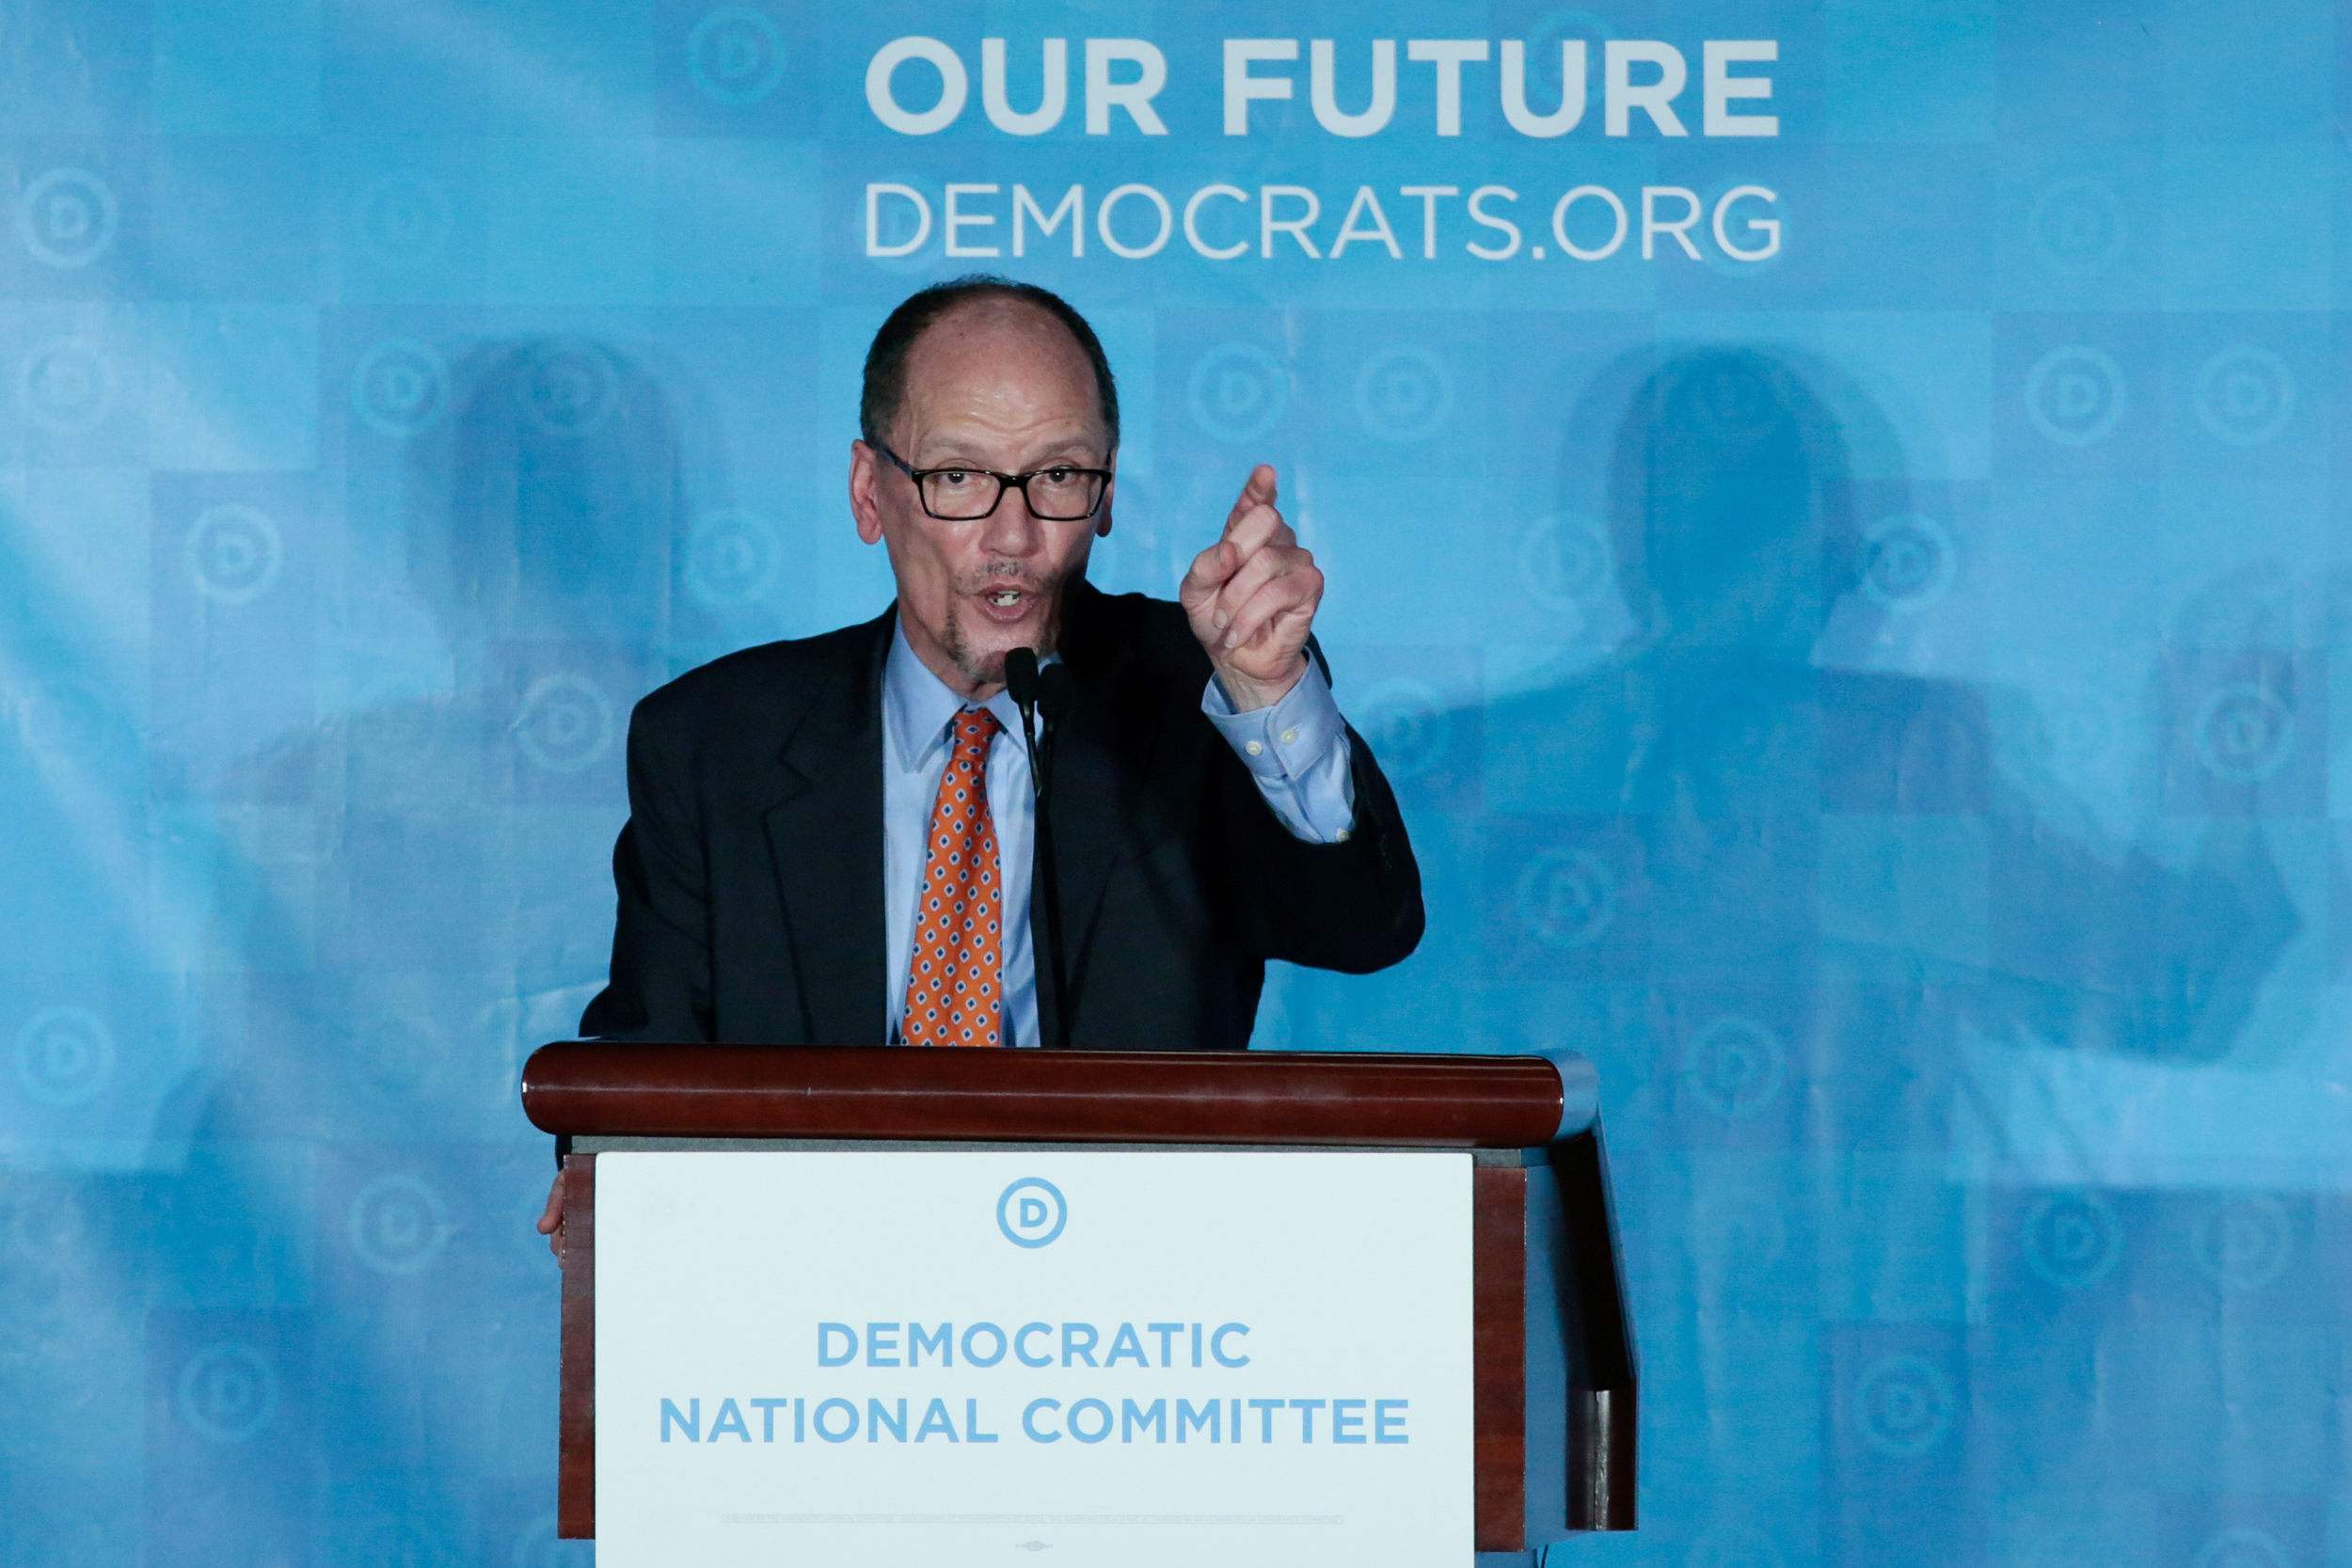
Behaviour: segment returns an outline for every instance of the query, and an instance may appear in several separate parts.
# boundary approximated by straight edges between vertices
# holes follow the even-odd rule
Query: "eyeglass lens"
[[[927,509],[934,515],[946,520],[972,520],[990,515],[1000,501],[1005,483],[993,474],[976,470],[945,469],[927,472],[921,482]],[[1031,514],[1043,520],[1077,520],[1091,515],[1099,502],[1104,482],[1100,474],[1072,467],[1043,469],[1028,477],[1024,486]]]

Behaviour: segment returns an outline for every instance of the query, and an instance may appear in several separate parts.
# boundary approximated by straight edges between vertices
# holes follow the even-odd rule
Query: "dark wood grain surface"
[[[1524,1549],[1526,1494],[1526,1187],[1529,1172],[1525,1167],[1485,1167],[1472,1172],[1474,1541],[1479,1551],[1515,1551]]]
[[[595,1532],[595,1155],[566,1155],[564,1164],[564,1203],[562,1268],[557,1535],[563,1539],[593,1539]]]
[[[1045,1052],[621,1044],[589,1041],[543,1046],[525,1066],[523,1103],[532,1123],[555,1134],[710,1137],[923,1138],[1033,1142],[1165,1142],[1515,1149],[1549,1144],[1559,1125],[1563,1096],[1557,1070],[1539,1057],[1260,1053]]]

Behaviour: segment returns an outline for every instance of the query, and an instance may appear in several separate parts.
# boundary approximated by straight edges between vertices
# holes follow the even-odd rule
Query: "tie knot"
[[[995,733],[1002,727],[995,716],[985,708],[960,710],[955,724],[956,744],[959,751],[977,749],[984,751]]]

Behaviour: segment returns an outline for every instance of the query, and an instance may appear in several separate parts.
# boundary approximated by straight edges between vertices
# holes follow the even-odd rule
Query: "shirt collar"
[[[886,658],[883,691],[883,717],[902,769],[921,770],[934,748],[947,745],[949,721],[969,705],[923,663],[907,640],[902,621],[894,617],[893,642]],[[1019,709],[1008,691],[1001,690],[983,705],[1010,736],[1021,735]]]

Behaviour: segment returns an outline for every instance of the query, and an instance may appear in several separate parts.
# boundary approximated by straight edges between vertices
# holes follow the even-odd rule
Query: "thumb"
[[[1213,598],[1239,566],[1238,551],[1229,541],[1219,540],[1198,555],[1179,586],[1179,599],[1189,609]]]

